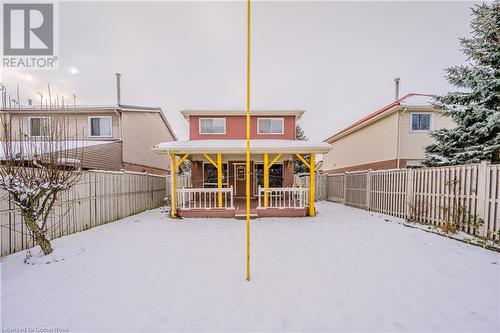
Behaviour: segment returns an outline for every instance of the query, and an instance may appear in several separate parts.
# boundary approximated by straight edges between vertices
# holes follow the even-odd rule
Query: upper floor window
[[[258,134],[283,134],[284,132],[284,119],[282,118],[258,118],[257,130]]]
[[[94,137],[111,137],[112,135],[112,120],[111,116],[103,116],[99,117],[89,117],[89,136]]]
[[[199,129],[199,133],[202,134],[225,134],[226,130],[226,119],[224,118],[200,118]]]
[[[431,130],[431,114],[429,113],[411,113],[411,131],[414,132],[427,132]]]
[[[34,137],[48,136],[51,132],[51,121],[49,117],[30,117],[29,120],[29,136]]]

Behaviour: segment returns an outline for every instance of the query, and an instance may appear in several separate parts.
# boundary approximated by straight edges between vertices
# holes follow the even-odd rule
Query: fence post
[[[485,160],[480,163],[478,170],[477,199],[477,214],[486,224],[487,220],[487,216],[489,201],[489,180],[488,174],[490,162]],[[480,229],[480,236],[487,236],[486,233],[487,228],[484,224]]]
[[[371,207],[370,196],[371,198],[371,170],[368,170],[366,174],[366,208],[369,211]]]
[[[346,204],[347,200],[346,196],[347,192],[347,172],[344,172],[343,183],[344,181],[344,193],[342,203],[344,205]]]
[[[414,176],[415,170],[413,169],[406,169],[406,190],[405,211],[405,219],[409,219],[410,217],[410,213],[411,205],[414,204]]]

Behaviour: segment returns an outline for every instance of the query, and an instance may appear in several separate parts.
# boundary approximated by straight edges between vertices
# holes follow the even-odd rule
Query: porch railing
[[[177,208],[186,210],[193,209],[215,209],[219,208],[226,209],[234,209],[233,200],[233,187],[219,189],[217,188],[187,188],[177,189]],[[222,192],[222,207],[218,207],[218,193]]]
[[[268,199],[268,203],[267,208],[304,208],[308,207],[308,198],[309,192],[307,188],[295,187],[266,188],[265,188],[259,187],[258,192],[258,208],[260,209],[264,208],[264,195],[267,191]]]

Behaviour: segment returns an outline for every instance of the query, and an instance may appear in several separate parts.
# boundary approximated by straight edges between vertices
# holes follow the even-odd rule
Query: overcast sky
[[[451,89],[444,78],[444,68],[465,62],[457,39],[468,35],[472,2],[257,2],[253,4],[252,83],[252,106],[258,108],[299,108],[307,110],[300,123],[311,140],[322,140],[361,117],[392,101],[394,97],[394,77],[401,77],[401,94],[412,92],[439,94]],[[18,83],[23,104],[38,91],[46,91],[49,82],[53,90],[65,95],[67,101],[74,92],[79,104],[112,104],[116,103],[115,72],[122,72],[122,104],[161,106],[180,139],[187,138],[187,124],[178,112],[185,108],[244,108],[245,101],[245,3],[239,2],[60,2],[60,67],[58,71],[3,71],[1,80],[12,93]]]

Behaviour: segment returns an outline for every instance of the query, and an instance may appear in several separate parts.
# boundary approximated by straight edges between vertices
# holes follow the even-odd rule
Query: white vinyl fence
[[[81,180],[72,188],[64,193],[55,206],[54,211],[48,222],[49,237],[53,239],[84,230],[123,218],[145,210],[161,206],[165,197],[165,177],[161,176],[139,173],[127,172],[85,171]],[[25,226],[22,218],[8,195],[0,190],[0,247],[2,256],[29,248],[33,246],[33,240]]]
[[[462,231],[498,241],[500,237],[500,164],[492,165],[488,162],[477,164],[433,168],[366,171],[327,175],[326,184],[327,192],[326,196],[328,200],[359,208],[413,220],[418,222],[440,226],[446,221],[458,216],[463,222]],[[484,225],[475,229],[474,222],[479,218],[484,219]]]
[[[190,174],[180,175],[178,174],[176,177],[176,184],[178,189],[188,188],[192,188],[191,176]],[[165,178],[166,182],[165,188],[166,192],[166,197],[170,199],[171,193],[171,175],[167,175]]]
[[[327,184],[327,174],[316,173],[315,178],[315,201],[326,200],[328,191]],[[310,176],[307,174],[294,174],[294,187],[298,187],[309,188],[309,182]]]

